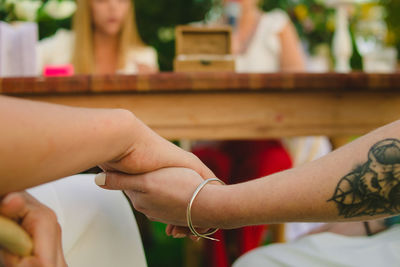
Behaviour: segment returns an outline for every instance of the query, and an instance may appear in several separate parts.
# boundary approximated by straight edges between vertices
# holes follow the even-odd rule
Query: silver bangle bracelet
[[[217,229],[213,229],[206,233],[202,234],[198,233],[194,227],[192,222],[191,211],[192,205],[196,197],[202,189],[206,184],[213,181],[217,181],[224,185],[226,184],[218,178],[209,178],[211,179],[204,180],[196,189],[193,194],[191,199],[188,204],[187,209],[186,217],[188,226],[193,235],[199,237],[215,241],[219,241],[219,240],[208,236],[212,235],[218,231],[218,227]]]

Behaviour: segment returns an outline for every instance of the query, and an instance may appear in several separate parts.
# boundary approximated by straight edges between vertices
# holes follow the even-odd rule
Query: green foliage
[[[57,30],[62,28],[65,29],[69,29],[71,28],[71,24],[72,18],[70,17],[62,20],[58,20],[51,17],[43,11],[43,7],[39,9],[38,14],[38,20],[37,20],[39,32],[39,40],[44,39],[42,38],[48,37],[56,33]]]
[[[4,3],[4,0],[0,0],[0,21],[4,21],[7,15],[7,11]]]
[[[63,19],[56,19],[45,12],[44,8],[46,4],[49,0],[42,0],[41,5],[37,10],[36,17],[34,21],[38,23],[39,33],[39,40],[52,35],[59,29],[62,28],[71,29],[71,18],[72,12],[67,18]],[[25,20],[17,17],[15,10],[15,6],[19,2],[11,0],[0,0],[0,21],[12,22],[16,21]],[[58,0],[60,2],[64,0]]]
[[[307,47],[310,53],[314,53],[317,46],[324,43],[327,44],[331,44],[334,28],[334,10],[325,6],[324,1],[312,0],[262,0],[260,3],[261,8],[266,11],[269,11],[276,8],[279,8],[287,12],[297,31],[302,41]]]
[[[185,255],[184,247],[185,239],[175,239],[165,234],[166,225],[158,222],[150,222],[149,225],[150,234],[151,232],[150,238],[144,246],[148,267],[171,266],[177,267],[184,266],[184,259]]]
[[[400,0],[381,0],[381,3],[387,7],[386,9],[387,15],[387,19],[386,19],[390,33],[389,40],[388,39],[389,42],[397,47],[398,55],[399,59],[400,57],[400,15],[399,17],[400,11]]]
[[[158,52],[160,69],[164,71],[172,70],[172,62],[175,55],[175,42],[174,29],[176,25],[185,24],[196,21],[202,21],[212,6],[212,0],[154,0],[150,1],[146,0],[136,0],[135,3],[137,21],[140,35],[146,43],[154,47]]]
[[[174,29],[176,25],[187,24],[191,22],[204,20],[211,8],[221,4],[223,0],[135,0],[135,5],[137,21],[139,32],[145,43],[155,47],[158,52],[160,69],[164,71],[172,70],[172,62],[175,55],[175,42]],[[334,10],[326,7],[323,0],[261,0],[260,5],[263,10],[268,11],[277,8],[285,10],[289,15],[309,53],[314,53],[319,44],[331,44],[334,30]],[[400,0],[378,0],[387,7],[387,21],[389,28],[390,35],[388,39],[389,43],[396,45],[400,52],[400,16],[398,15],[400,11]],[[71,25],[71,18],[59,20],[53,18],[45,13],[42,6],[38,11],[37,20],[39,27],[39,39],[52,35],[60,28],[70,29]],[[6,4],[6,0],[0,0],[0,20],[11,21],[15,20]],[[45,3],[49,0],[42,0]]]

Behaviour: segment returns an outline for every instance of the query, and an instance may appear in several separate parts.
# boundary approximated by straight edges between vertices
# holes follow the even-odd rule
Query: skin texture
[[[113,74],[117,70],[118,58],[118,37],[119,33],[128,13],[127,11],[131,8],[131,2],[127,0],[91,0],[91,7],[93,16],[94,34],[94,53],[96,65],[96,74]]]
[[[398,189],[397,166],[400,162],[398,155],[398,144],[400,137],[400,120],[376,130],[333,152],[317,160],[296,168],[244,183],[224,186],[218,185],[206,185],[195,200],[192,211],[193,223],[199,227],[235,228],[240,226],[297,221],[359,221],[376,219],[399,213],[398,204],[400,200]],[[118,173],[108,174],[104,188],[111,189],[125,189],[136,207],[150,218],[182,226],[186,225],[185,210],[191,196],[201,179],[199,175],[181,168],[165,168],[156,172],[135,176],[123,175]],[[354,174],[356,169],[358,178],[353,179],[363,180],[363,184],[355,183],[347,184],[343,187],[343,179]],[[346,191],[355,200],[349,202],[348,198],[337,198],[338,188],[350,189]],[[375,178],[370,175],[367,167],[361,168],[357,166],[366,166],[375,171]],[[386,166],[377,166],[370,153],[381,163]],[[342,205],[357,205],[350,208]]]
[[[61,229],[57,221],[56,216],[52,210],[43,205],[26,192],[8,194],[0,204],[0,214],[11,218],[20,223],[23,228],[31,235],[34,241],[34,250],[32,255],[27,257],[18,257],[1,250],[1,263],[7,267],[21,267],[25,266],[36,267],[67,267],[63,254],[61,242]]]
[[[0,172],[2,179],[0,179],[0,195],[17,191],[77,173],[97,165],[101,166],[105,170],[110,170],[133,174],[142,173],[166,167],[187,167],[201,174],[203,178],[213,177],[212,172],[194,155],[183,150],[159,136],[128,111],[116,109],[98,109],[76,108],[11,98],[0,96],[0,123],[3,127],[0,137]]]
[[[216,177],[194,154],[185,151],[159,136],[128,111],[124,110],[74,108],[11,98],[0,96],[0,124],[4,126],[0,140],[0,145],[2,149],[0,153],[0,173],[2,177],[0,181],[0,195],[21,190],[80,172],[99,164],[106,171],[118,171],[124,173],[134,174],[143,173],[167,167],[186,167],[195,171],[203,178]],[[183,227],[168,226],[168,231],[175,234],[186,233],[187,229]],[[21,153],[24,157],[21,161]]]
[[[114,171],[133,174],[144,173],[168,167],[180,166],[189,168],[200,174],[202,178],[216,177],[194,154],[185,151],[159,136],[128,111],[124,110],[75,108],[12,98],[0,96],[0,123],[3,127],[0,137],[0,144],[2,148],[0,152],[0,195],[18,191],[83,171],[99,164],[106,171]],[[31,231],[42,232],[43,240],[54,233],[45,231],[47,224],[33,224]],[[177,235],[188,232],[185,227],[175,227],[171,225],[167,229]],[[39,235],[33,235],[34,243],[39,239]],[[57,220],[49,220],[50,224],[55,225]],[[33,213],[39,210],[33,209]]]
[[[305,70],[304,56],[301,50],[301,47],[298,35],[292,23],[288,23],[284,28],[280,34],[282,50],[285,53],[281,53],[280,62],[281,60],[281,70],[284,72],[300,72]]]

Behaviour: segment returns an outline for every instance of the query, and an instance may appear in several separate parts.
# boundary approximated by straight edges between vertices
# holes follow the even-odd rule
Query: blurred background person
[[[136,24],[133,1],[129,0],[77,0],[77,9],[73,19],[72,31],[61,29],[53,36],[45,39],[40,42],[38,50],[39,71],[45,70],[47,65],[51,66],[58,65],[72,64],[76,74],[111,74],[120,73],[124,74],[147,73],[152,73],[158,71],[157,58],[157,54],[154,49],[144,44],[139,35]]]

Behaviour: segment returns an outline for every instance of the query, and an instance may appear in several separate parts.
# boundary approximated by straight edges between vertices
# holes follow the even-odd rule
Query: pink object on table
[[[72,76],[74,73],[74,68],[72,64],[68,64],[64,65],[45,65],[43,72],[43,76],[49,77],[50,76]]]

